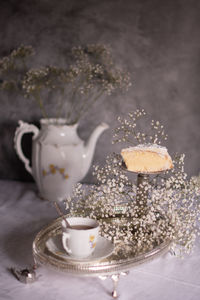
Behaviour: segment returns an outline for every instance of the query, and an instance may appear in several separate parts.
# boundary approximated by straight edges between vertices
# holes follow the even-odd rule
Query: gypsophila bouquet
[[[156,144],[160,144],[164,141],[166,141],[168,136],[165,132],[164,127],[158,120],[151,120],[149,125],[149,123],[148,116],[144,109],[138,109],[132,113],[128,113],[128,116],[125,118],[118,117],[118,122],[121,124],[114,130],[113,143],[113,144],[121,142],[123,142],[127,143],[131,145],[146,143]],[[144,130],[143,131],[139,128],[141,123],[146,125]]]
[[[182,256],[186,253],[190,253],[193,248],[196,238],[200,233],[200,198],[199,187],[197,178],[192,178],[188,180],[184,168],[184,160],[185,156],[176,154],[173,159],[174,168],[172,170],[155,175],[149,175],[149,180],[144,182],[138,187],[135,181],[129,178],[129,174],[123,166],[121,156],[114,153],[107,158],[104,167],[94,166],[94,175],[97,180],[97,185],[94,185],[87,189],[79,183],[75,188],[73,195],[66,200],[66,208],[71,215],[88,216],[92,218],[98,219],[101,225],[101,234],[107,238],[111,239],[115,244],[122,243],[125,245],[131,245],[131,251],[137,254],[141,254],[153,249],[156,246],[166,241],[170,242],[171,249],[177,256]],[[138,193],[144,193],[144,199],[140,196],[138,202],[137,197]],[[154,129],[160,131],[159,126],[156,125]],[[162,137],[163,128],[162,126],[161,137]]]
[[[171,241],[171,249],[177,255],[181,256],[185,253],[190,253],[193,247],[196,237],[200,233],[199,224],[200,208],[199,195],[199,191],[196,185],[192,184],[192,180],[186,180],[184,172],[179,170],[180,164],[183,166],[184,162],[182,155],[174,161],[174,168],[173,173],[165,178],[157,175],[152,178],[146,186],[149,195],[146,204],[145,202],[137,203],[136,198],[137,189],[135,183],[130,181],[125,171],[121,166],[121,158],[114,154],[107,158],[106,165],[102,167],[95,166],[94,173],[98,179],[98,184],[91,187],[87,190],[80,183],[75,187],[73,196],[66,201],[66,207],[69,211],[71,215],[87,216],[93,218],[98,219],[101,225],[101,234],[107,238],[112,239],[115,244],[121,241],[126,244],[132,244],[132,248],[135,253],[144,253],[165,241]]]
[[[9,90],[10,86],[21,88],[25,97],[34,99],[39,106],[44,118],[49,117],[46,107],[50,101],[53,101],[55,108],[55,115],[52,117],[63,117],[67,118],[67,124],[77,123],[82,116],[89,110],[94,103],[104,95],[108,96],[117,91],[125,91],[131,86],[129,73],[123,71],[115,66],[109,48],[104,45],[98,44],[94,44],[83,47],[73,47],[71,53],[70,64],[63,67],[49,66],[43,66],[35,68],[26,68],[25,60],[34,53],[33,49],[28,46],[23,46],[13,51],[10,55],[0,60],[0,90]],[[24,71],[24,76],[15,76],[8,80],[8,75],[14,72],[16,75],[20,69],[20,75]]]

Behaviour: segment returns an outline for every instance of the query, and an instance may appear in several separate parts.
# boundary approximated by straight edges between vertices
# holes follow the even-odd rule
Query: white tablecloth
[[[111,299],[112,282],[109,278],[102,282],[99,278],[85,278],[77,277],[58,272],[41,266],[37,271],[39,278],[35,283],[29,284],[23,284],[16,280],[9,270],[11,266],[22,268],[33,264],[32,253],[32,242],[37,232],[43,227],[57,217],[57,213],[51,204],[37,197],[37,192],[34,184],[6,181],[0,181],[0,299],[3,300],[28,300],[58,300],[96,300]],[[119,282],[118,290],[120,300],[148,300],[200,300],[200,243],[198,240],[194,251],[191,255],[182,260],[167,254],[152,261],[139,266],[132,269],[129,275],[121,278]]]

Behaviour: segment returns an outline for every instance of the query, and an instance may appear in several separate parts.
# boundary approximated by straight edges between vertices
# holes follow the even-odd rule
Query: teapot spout
[[[101,123],[100,125],[95,128],[86,144],[85,148],[84,163],[84,170],[85,176],[88,171],[90,167],[93,157],[95,148],[97,141],[100,136],[105,130],[109,128],[109,125],[105,123]]]

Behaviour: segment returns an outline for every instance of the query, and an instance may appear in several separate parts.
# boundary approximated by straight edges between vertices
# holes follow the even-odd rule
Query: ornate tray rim
[[[143,254],[125,259],[112,259],[112,255],[101,261],[83,262],[78,263],[73,261],[67,260],[59,260],[57,256],[48,255],[47,250],[45,253],[45,243],[48,237],[55,235],[61,230],[61,225],[62,217],[55,220],[38,232],[33,242],[32,248],[33,254],[34,259],[37,264],[40,264],[63,272],[80,276],[101,276],[112,275],[121,272],[125,272],[136,266],[152,260],[167,252],[168,252],[171,243],[172,242],[168,240],[155,247],[155,248]],[[43,249],[38,245],[42,244]]]

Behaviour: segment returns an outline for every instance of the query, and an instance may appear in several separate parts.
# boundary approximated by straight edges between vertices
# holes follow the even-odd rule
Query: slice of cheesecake
[[[121,154],[126,166],[129,171],[140,173],[153,173],[168,170],[174,167],[173,166],[172,160],[169,154],[168,153],[167,148],[156,144],[142,144],[135,147],[131,147],[124,149],[121,150]]]

